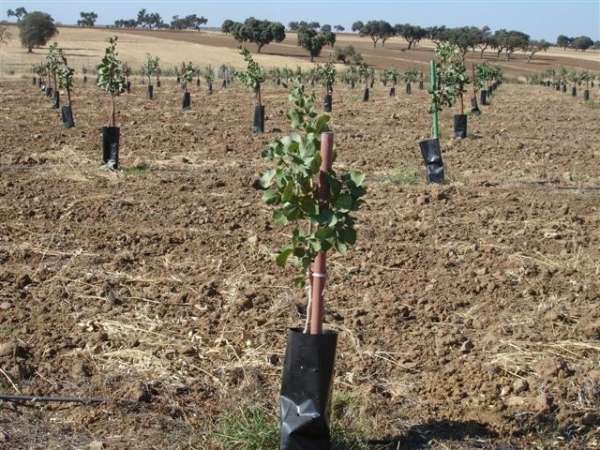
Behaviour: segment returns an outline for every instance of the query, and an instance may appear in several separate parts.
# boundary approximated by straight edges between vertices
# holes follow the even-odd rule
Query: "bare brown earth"
[[[484,52],[484,58],[478,53],[468,53],[467,63],[478,63],[485,61],[502,67],[508,76],[514,77],[532,75],[562,65],[580,70],[588,70],[600,72],[600,54],[594,52],[582,53],[579,59],[571,53],[567,56],[557,56],[556,51],[549,54],[542,53],[536,54],[530,63],[527,62],[527,56],[522,54],[516,54],[507,62],[503,56],[498,58],[494,52]],[[393,38],[387,41],[384,48],[379,42],[374,49],[370,38],[360,38],[356,35],[339,34],[337,45],[353,45],[365,58],[368,63],[380,69],[392,66],[404,69],[417,66],[423,70],[432,58],[433,47],[427,43],[414,49],[407,50],[407,43],[400,38]],[[126,33],[141,36],[149,36],[171,40],[176,40],[226,48],[237,48],[240,44],[231,37],[218,32],[158,31],[136,30],[125,30]],[[297,39],[295,33],[288,33],[284,42],[271,44],[262,49],[262,53],[266,55],[294,57],[303,62],[307,59],[307,52],[296,44]],[[328,47],[316,61],[322,63],[327,61],[333,51]],[[252,51],[256,51],[256,46],[252,44],[246,44]]]
[[[249,131],[251,96],[237,87],[211,95],[194,91],[192,112],[180,112],[180,92],[168,79],[153,102],[144,99],[142,86],[118,100],[122,133],[122,172],[100,170],[99,128],[106,120],[106,100],[96,89],[77,87],[74,98],[76,129],[64,130],[40,92],[21,80],[0,84],[0,390],[5,394],[68,395],[110,399],[100,406],[49,405],[24,407],[0,402],[0,449],[81,449],[98,440],[111,449],[222,449],[213,433],[224,415],[248,406],[275,412],[286,328],[303,323],[303,293],[290,287],[293,272],[277,269],[270,253],[285,240],[285,231],[274,226],[253,182],[265,166],[259,151],[275,136],[288,131],[286,91],[266,87],[267,134],[255,138]],[[391,99],[377,86],[371,102],[359,102],[361,92],[337,88],[333,121],[339,157],[336,168],[359,168],[368,174],[368,201],[359,215],[359,244],[346,256],[331,257],[326,326],[340,333],[335,390],[337,399],[352,399],[356,415],[348,418],[343,407],[334,408],[334,422],[360,422],[371,449],[442,449],[599,448],[600,434],[600,124],[596,107],[547,88],[504,84],[480,117],[470,117],[471,136],[462,142],[448,139],[452,111],[443,112],[443,148],[449,182],[442,187],[426,186],[417,142],[428,135],[427,95],[423,90]],[[123,400],[141,400],[135,405],[112,403]]]

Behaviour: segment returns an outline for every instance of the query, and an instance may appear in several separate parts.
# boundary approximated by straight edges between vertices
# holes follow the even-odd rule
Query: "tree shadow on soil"
[[[374,440],[369,442],[372,449],[389,450],[416,450],[428,448],[431,440],[442,441],[450,441],[467,443],[474,438],[480,442],[483,439],[493,439],[498,437],[497,433],[487,427],[487,425],[472,421],[451,421],[444,420],[440,421],[431,421],[424,424],[411,427],[404,435],[383,440]]]

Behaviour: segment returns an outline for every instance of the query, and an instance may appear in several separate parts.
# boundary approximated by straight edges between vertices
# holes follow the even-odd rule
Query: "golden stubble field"
[[[52,42],[56,41],[66,52],[70,64],[79,69],[84,66],[91,70],[97,65],[103,55],[107,39],[111,36],[119,36],[119,53],[122,59],[136,69],[141,67],[147,53],[160,57],[162,64],[168,66],[180,65],[183,60],[190,60],[202,66],[228,64],[238,67],[242,67],[243,61],[236,49],[163,38],[159,36],[134,34],[103,29],[81,29],[61,26],[59,33]],[[0,47],[0,75],[8,76],[12,70],[18,74],[29,72],[31,65],[39,62],[47,53],[46,48],[35,49],[33,54],[29,54],[22,48],[18,39],[18,30],[14,26],[9,28],[14,38],[7,45]],[[301,66],[306,67],[311,65],[308,60],[304,61],[284,56],[266,54],[255,57],[259,63],[267,67],[282,66],[287,65],[291,67]]]
[[[73,27],[59,27],[59,34],[54,40],[66,50],[70,64],[79,69],[84,66],[92,70],[102,57],[107,37],[115,35],[120,39],[119,50],[121,57],[136,70],[141,66],[147,53],[160,57],[163,67],[172,67],[187,59],[201,66],[229,64],[239,68],[243,65],[237,49],[239,44],[232,38],[216,31],[193,32],[124,30],[96,29],[84,29]],[[423,40],[414,50],[406,51],[406,41],[396,37],[388,40],[384,49],[379,42],[378,48],[373,48],[371,40],[351,34],[338,34],[338,45],[353,45],[362,53],[368,63],[380,68],[394,66],[403,69],[414,67],[424,71],[432,56],[433,42]],[[531,63],[527,63],[527,57],[518,51],[510,62],[499,58],[491,50],[485,53],[484,60],[501,66],[509,77],[521,77],[541,72],[549,68],[563,65],[580,70],[589,70],[600,72],[600,51],[579,52],[554,49],[538,54]],[[31,65],[40,61],[48,51],[44,48],[37,49],[30,55],[20,46],[17,27],[10,26],[13,38],[8,45],[0,46],[0,76],[17,75],[29,72]],[[313,66],[304,50],[296,46],[296,34],[288,33],[285,42],[266,46],[261,55],[256,55],[257,61],[267,67],[283,66],[308,68]],[[333,49],[326,47],[316,61],[322,63],[330,58]],[[479,53],[469,53],[467,60],[471,63],[482,62]],[[256,47],[252,44],[248,47],[254,51]]]

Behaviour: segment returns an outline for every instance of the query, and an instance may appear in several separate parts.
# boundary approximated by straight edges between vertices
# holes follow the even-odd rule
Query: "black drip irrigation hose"
[[[19,403],[31,402],[38,403],[76,403],[86,405],[93,405],[114,402],[108,399],[94,398],[64,397],[38,396],[8,395],[0,395],[0,401]],[[115,402],[119,404],[130,405],[140,404],[139,402],[130,400],[121,400]]]

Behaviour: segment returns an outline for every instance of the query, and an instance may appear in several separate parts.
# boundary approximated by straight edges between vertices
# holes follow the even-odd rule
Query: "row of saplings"
[[[472,65],[472,80],[468,76],[463,53],[455,46],[442,42],[436,49],[429,76],[429,89],[432,99],[430,111],[433,116],[433,139],[421,143],[423,155],[428,163],[428,178],[430,182],[443,182],[443,169],[439,144],[439,112],[446,106],[450,107],[458,102],[460,112],[454,116],[454,137],[467,138],[467,118],[464,99],[468,84],[472,83],[471,113],[480,114],[478,97],[482,105],[489,105],[489,99],[502,80],[502,73],[499,68],[485,64]],[[301,83],[321,84],[325,87],[324,112],[333,112],[333,87],[338,79],[353,89],[357,83],[364,83],[363,101],[368,101],[376,79],[377,71],[363,63],[346,70],[338,76],[335,65],[331,62],[305,72],[298,68],[295,73],[284,69],[274,69],[269,73],[253,60],[251,53],[246,49],[242,49],[241,53],[246,63],[246,70],[237,72],[226,66],[219,70],[225,88],[235,78],[255,93],[255,104],[253,130],[256,134],[264,132],[265,116],[265,107],[262,101],[261,86],[269,78],[278,85],[288,86],[290,78]],[[112,168],[118,168],[120,131],[116,124],[115,97],[131,90],[131,68],[119,60],[116,50],[117,37],[110,39],[103,59],[98,67],[97,84],[110,95],[111,103],[108,125],[102,129],[103,163]],[[68,66],[64,52],[55,44],[51,44],[46,63],[34,67],[38,83],[47,96],[52,97],[53,106],[59,109],[59,88],[67,92],[67,104],[61,109],[61,116],[65,127],[74,127],[71,99],[74,70]],[[424,73],[411,69],[402,74],[395,68],[389,68],[379,73],[383,86],[390,86],[390,96],[395,96],[397,83],[401,80],[405,81],[407,95],[411,93],[411,85],[418,81],[420,90],[424,88]],[[176,69],[177,81],[183,90],[182,108],[189,109],[191,105],[191,95],[188,88],[197,76],[196,84],[200,85],[199,70],[189,61]],[[153,98],[152,76],[156,76],[157,86],[160,86],[159,59],[148,55],[141,71],[148,80],[148,97]],[[214,71],[209,68],[205,73],[210,94],[214,78]]]
[[[334,171],[333,166],[335,159],[334,136],[329,126],[330,116],[317,110],[315,93],[308,95],[302,80],[294,80],[290,94],[291,108],[287,114],[294,131],[288,136],[277,139],[263,151],[263,156],[274,166],[262,175],[260,181],[264,202],[274,208],[273,224],[290,228],[290,242],[276,253],[275,261],[280,266],[292,264],[299,268],[293,284],[307,288],[307,314],[304,326],[289,330],[280,397],[281,450],[327,450],[331,448],[329,415],[338,333],[324,329],[324,293],[328,276],[327,267],[327,253],[334,251],[344,255],[357,241],[355,212],[360,208],[365,194],[364,175],[357,171]],[[445,105],[449,107],[459,101],[464,111],[463,99],[469,82],[460,50],[450,45],[442,43],[437,49],[430,68],[431,113],[433,117],[432,138],[419,143],[426,164],[428,182],[443,182],[443,170],[439,140],[439,113]],[[118,167],[119,130],[116,120],[115,99],[126,91],[127,80],[116,50],[117,38],[111,38],[98,69],[98,84],[111,98],[108,125],[102,129],[104,163],[113,168]],[[240,81],[255,91],[259,117],[265,115],[261,100],[261,84],[265,79],[265,71],[252,58],[246,49],[241,52],[247,63],[247,69],[237,74]],[[62,62],[56,86],[69,90],[71,85],[63,73],[70,73],[63,54],[53,49]],[[321,68],[329,97],[336,78],[333,64]],[[489,82],[489,88],[477,85],[487,95],[495,90],[501,75],[497,73],[487,81],[487,74],[477,77],[478,83]],[[189,82],[190,66],[181,72],[182,82]]]
[[[539,84],[546,87],[553,88],[557,91],[567,92],[568,85],[571,84],[571,95],[576,98],[578,94],[577,86],[584,86],[583,95],[584,102],[590,101],[590,88],[594,88],[594,75],[587,71],[578,72],[574,70],[570,71],[561,65],[558,70],[550,69],[546,71],[537,77]],[[531,82],[536,83],[535,79]]]

